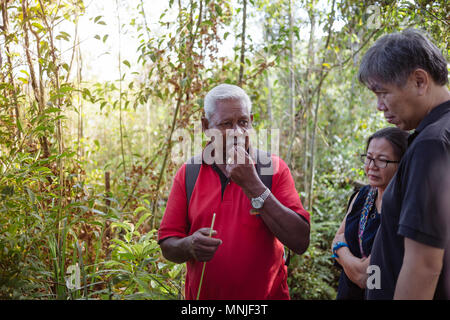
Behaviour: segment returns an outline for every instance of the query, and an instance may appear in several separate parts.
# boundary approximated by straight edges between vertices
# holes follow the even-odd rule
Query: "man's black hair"
[[[425,32],[414,29],[407,29],[400,32],[385,35],[377,40],[373,46],[369,49],[363,57],[360,66],[358,75],[359,81],[369,87],[372,80],[386,84],[395,84],[400,87],[403,87],[411,73],[419,67],[429,73],[429,74],[436,84],[443,86],[448,83],[448,77],[447,62],[440,50],[425,36]]]

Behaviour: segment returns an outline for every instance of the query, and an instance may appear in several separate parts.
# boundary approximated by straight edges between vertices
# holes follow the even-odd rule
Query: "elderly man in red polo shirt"
[[[186,163],[181,167],[176,174],[158,234],[159,241],[164,257],[176,263],[187,263],[185,290],[186,299],[196,299],[202,274],[203,264],[207,261],[202,281],[200,299],[289,299],[289,292],[287,284],[287,269],[284,258],[284,245],[297,254],[303,254],[309,245],[310,223],[309,213],[304,209],[297,192],[289,169],[284,161],[275,155],[270,155],[272,170],[271,189],[267,188],[257,171],[247,133],[252,127],[251,101],[245,91],[234,85],[222,84],[212,89],[206,96],[204,104],[205,115],[202,119],[202,128],[205,133],[212,130],[219,132],[202,153],[203,159],[188,205],[186,190]],[[209,237],[212,218],[215,212],[216,216],[211,238]]]

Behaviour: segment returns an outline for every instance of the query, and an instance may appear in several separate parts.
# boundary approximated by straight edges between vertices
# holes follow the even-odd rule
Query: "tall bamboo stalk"
[[[123,131],[122,107],[122,85],[121,52],[121,26],[120,13],[119,7],[118,0],[116,0],[117,21],[118,25],[118,55],[119,85],[119,102],[118,100],[119,108],[119,120],[120,140],[121,148],[122,162],[124,173],[124,182],[127,187],[128,185],[127,176],[127,172],[125,158],[124,146]]]
[[[77,79],[79,103],[78,115],[77,132],[77,143],[78,147],[77,154],[79,161],[84,155],[84,149],[81,143],[83,136],[83,101],[81,92],[82,74],[82,57],[80,45],[77,45],[77,52],[76,56],[77,60]],[[79,43],[79,37],[78,40]]]
[[[58,145],[58,152],[61,156],[64,152],[64,148],[62,124],[60,116],[62,109],[62,100],[60,94],[60,87],[61,89],[59,74],[60,65],[56,55],[57,49],[54,43],[54,18],[50,17],[50,22],[47,15],[46,8],[42,0],[39,0],[41,19],[45,26],[48,33],[49,51],[53,66],[52,65],[53,80],[49,73],[49,76],[54,84],[54,89],[57,95],[56,104],[56,108],[58,109],[57,116],[58,116],[56,130],[56,138]],[[59,157],[57,161],[59,176],[59,194],[58,203],[57,226],[58,230],[57,241],[58,256],[60,260],[59,264],[60,268],[61,278],[64,279],[65,265],[65,232],[66,228],[62,227],[63,209],[66,205],[65,188],[65,181],[64,174],[65,166],[63,157]],[[59,3],[56,8],[55,17],[59,9]],[[40,84],[43,85],[42,79]],[[66,223],[65,218],[63,223]]]

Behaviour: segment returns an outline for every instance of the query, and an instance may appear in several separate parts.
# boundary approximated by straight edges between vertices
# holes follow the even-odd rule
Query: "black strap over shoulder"
[[[202,164],[202,160],[201,155],[198,155],[193,157],[188,161],[186,165],[185,184],[186,188],[187,204],[187,208],[189,208],[189,204],[199,173]]]
[[[259,177],[266,187],[270,190],[271,190],[272,186],[272,179],[274,171],[273,169],[271,155],[269,152],[265,152],[257,149],[254,149],[254,154],[256,158],[256,167],[257,173]]]
[[[347,213],[353,200],[360,190],[360,188],[356,188],[355,186],[355,189],[353,191],[352,195],[351,195],[349,200],[347,204],[346,213]]]

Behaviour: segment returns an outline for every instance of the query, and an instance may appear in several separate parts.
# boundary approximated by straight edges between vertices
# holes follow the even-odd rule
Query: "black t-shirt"
[[[414,133],[409,137],[409,147],[402,160],[395,175],[386,189],[383,197],[382,206],[381,223],[373,245],[370,265],[379,267],[380,275],[380,288],[366,289],[368,299],[377,299],[388,300],[393,298],[398,277],[404,259],[404,237],[431,246],[444,249],[449,245],[449,225],[439,210],[437,198],[449,196],[450,192],[437,187],[439,183],[439,171],[450,170],[450,100],[433,109],[421,122]],[[435,295],[436,299],[450,299],[443,290],[443,272],[439,280]],[[450,268],[450,266],[444,264],[443,269]]]

